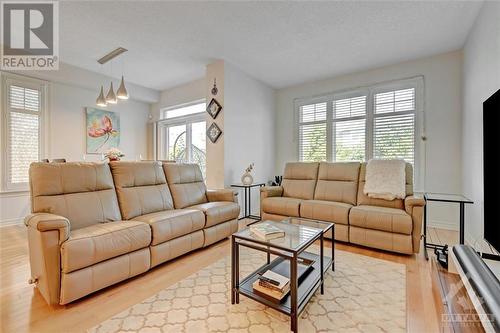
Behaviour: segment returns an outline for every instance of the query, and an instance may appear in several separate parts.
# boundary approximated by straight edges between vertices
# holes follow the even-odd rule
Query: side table
[[[460,213],[459,240],[459,244],[464,244],[465,218],[465,204],[474,204],[471,200],[462,195],[453,194],[431,193],[424,193],[424,198],[426,202],[431,201],[439,202],[458,203],[459,205]],[[427,203],[424,207],[424,224],[423,228],[424,252],[425,258],[428,259],[427,248],[442,250],[444,246],[440,244],[428,243],[426,238],[427,234]]]
[[[256,221],[260,221],[261,219],[260,212],[259,215],[252,215],[251,210],[251,189],[254,187],[258,187],[260,190],[260,187],[265,186],[265,183],[254,183],[249,185],[241,184],[232,184],[231,187],[236,188],[243,188],[244,190],[244,212],[242,217],[238,218],[238,220],[240,220],[246,218],[252,219]]]

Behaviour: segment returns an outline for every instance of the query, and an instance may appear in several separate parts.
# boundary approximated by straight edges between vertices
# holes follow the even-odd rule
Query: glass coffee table
[[[288,218],[282,221],[262,221],[269,223],[285,232],[285,237],[269,240],[263,240],[251,232],[250,228],[246,228],[232,235],[231,240],[232,249],[231,253],[232,261],[231,265],[232,273],[232,279],[231,300],[232,304],[239,304],[239,294],[243,295],[291,317],[291,331],[298,332],[298,318],[315,292],[319,289],[322,295],[324,291],[324,275],[330,267],[334,270],[334,224],[332,223],[300,218]],[[289,259],[290,265],[290,292],[279,302],[273,302],[253,291],[253,284],[261,274],[284,261]],[[240,246],[264,252],[268,255],[266,263],[249,275],[240,280],[239,273],[239,256]],[[312,269],[298,281],[298,258],[313,260]],[[324,242],[324,235],[331,230],[332,239],[331,257],[325,255]],[[319,241],[319,255],[307,250],[317,241]],[[276,256],[271,261],[271,255]]]

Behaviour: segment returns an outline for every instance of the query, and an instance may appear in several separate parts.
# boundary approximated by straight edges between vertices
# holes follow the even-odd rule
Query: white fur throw
[[[372,198],[376,198],[388,200],[403,199],[406,197],[406,177],[405,173],[406,165],[404,160],[382,160],[372,159],[367,164],[364,191],[365,194]]]

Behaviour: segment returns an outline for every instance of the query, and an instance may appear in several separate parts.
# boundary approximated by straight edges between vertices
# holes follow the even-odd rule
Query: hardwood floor
[[[25,226],[0,227],[0,264],[1,332],[81,332],[139,302],[225,256],[230,254],[230,242],[225,240],[205,249],[199,250],[155,268],[144,274],[105,289],[65,306],[49,307],[35,288],[27,283],[30,276]],[[447,332],[453,330],[441,327],[441,314],[444,309],[438,283],[433,275],[431,261],[426,261],[422,253],[413,256],[399,255],[336,242],[336,249],[347,251],[404,264],[407,270],[407,324],[408,332]]]

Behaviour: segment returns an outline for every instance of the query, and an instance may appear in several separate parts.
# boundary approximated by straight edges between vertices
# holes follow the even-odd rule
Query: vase
[[[111,162],[112,161],[120,161],[120,158],[118,157],[112,158],[114,157],[109,157],[109,161]]]
[[[249,185],[253,183],[253,179],[252,175],[248,172],[246,172],[242,175],[241,180],[242,184],[247,185]]]

